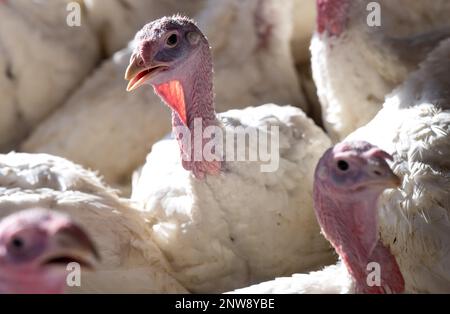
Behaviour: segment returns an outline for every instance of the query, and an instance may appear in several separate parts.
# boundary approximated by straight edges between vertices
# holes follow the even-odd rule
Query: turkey
[[[351,134],[345,141],[368,140],[393,156],[392,169],[402,179],[399,188],[387,191],[381,196],[378,206],[378,219],[380,239],[385,246],[389,248],[397,262],[404,280],[404,291],[411,293],[450,293],[450,254],[448,248],[450,244],[450,225],[449,221],[450,201],[450,165],[448,157],[450,150],[450,78],[448,74],[450,70],[450,38],[440,44],[408,79],[387,97],[383,108],[370,123]],[[323,271],[281,279],[256,287],[250,288],[244,292],[279,292],[340,293],[352,292],[348,274],[342,264],[325,268]]]
[[[86,230],[97,246],[102,262],[96,264],[96,272],[82,272],[81,287],[69,287],[67,291],[73,293],[175,293],[187,291],[169,273],[170,267],[153,240],[149,229],[138,211],[127,200],[119,199],[114,191],[104,185],[95,174],[61,158],[43,154],[29,154],[11,153],[6,155],[0,155],[0,212],[2,217],[31,208],[38,208],[60,212],[68,215]]]
[[[448,17],[450,10],[450,1],[438,1],[431,3],[415,0],[390,1],[386,0],[375,2],[367,0],[317,0],[318,10],[317,30],[311,45],[313,74],[322,106],[323,117],[325,126],[333,140],[340,140],[354,130],[370,121],[381,108],[385,96],[406,79],[411,72],[417,69],[417,65],[424,60],[428,53],[434,49],[440,41],[450,36]],[[372,14],[381,13],[382,22],[380,26],[372,26]],[[381,11],[377,11],[378,7],[377,3],[381,3]],[[444,22],[444,15],[447,26]]]
[[[66,21],[68,13],[67,9],[68,0],[60,1],[44,0],[40,1],[18,0],[5,0],[0,2],[0,152],[7,152],[16,146],[40,122],[53,110],[61,104],[64,100],[77,86],[81,81],[95,66],[99,58],[99,51],[94,34],[87,23],[82,23],[81,27],[69,27]]]
[[[450,70],[450,39],[447,39],[427,58],[418,71],[412,74],[405,83],[388,96],[383,108],[370,123],[349,136],[349,140],[366,139],[394,156],[393,170],[403,179],[401,187],[384,195],[380,207],[380,225],[383,242],[389,244],[393,253],[396,257],[405,279],[406,290],[411,292],[450,293],[450,253],[447,248],[450,244],[450,165],[448,156],[450,151],[450,78],[448,74]]]
[[[168,138],[155,144],[133,188],[132,200],[138,203],[148,219],[155,222],[152,226],[152,236],[171,264],[174,276],[191,292],[221,292],[244,286],[280,275],[319,267],[334,260],[329,245],[320,234],[312,206],[313,165],[330,144],[330,140],[300,109],[290,106],[282,107],[271,104],[239,110],[232,110],[216,116],[213,98],[212,61],[208,42],[194,22],[184,17],[175,16],[161,19],[148,24],[136,35],[137,47],[126,73],[130,91],[144,84],[152,84],[156,92],[171,109],[174,138]],[[208,134],[212,141],[206,141]],[[226,152],[220,149],[226,146]]]
[[[170,114],[161,106],[159,98],[151,93],[139,91],[134,96],[126,93],[123,75],[136,43],[132,42],[130,47],[116,53],[112,59],[104,63],[62,107],[40,125],[37,129],[21,146],[22,151],[34,153],[49,153],[67,158],[88,167],[99,171],[108,183],[120,188],[127,194],[132,171],[145,162],[145,157],[153,144],[170,131],[170,125],[166,122]],[[284,17],[289,15],[290,10],[287,1],[285,6],[275,6],[277,0],[260,2],[255,0],[239,1],[209,0],[205,9],[198,17],[200,23],[207,31],[212,43],[215,63],[216,97],[217,108],[221,111],[269,102],[297,104],[307,109],[293,65],[293,61],[289,46],[291,36],[290,21]],[[80,126],[68,129],[67,125]]]
[[[58,213],[45,210],[29,209],[9,216],[0,221],[0,294],[30,294],[47,294],[64,293],[67,284],[66,280],[68,273],[66,269],[68,264],[72,262],[78,263],[83,269],[92,268],[98,256],[95,246],[84,231],[68,217]]]
[[[293,33],[291,14],[293,6],[293,0],[283,0],[283,5],[277,0],[251,0],[247,1],[233,0],[209,0],[204,10],[197,15],[196,19],[200,28],[205,30],[206,36],[211,44],[214,66],[214,80],[217,106],[219,110],[238,109],[270,102],[295,105],[308,112],[308,105],[300,89],[300,83],[294,67],[295,65],[291,49],[291,44]]]
[[[297,274],[289,278],[279,278],[275,280],[235,291],[235,293],[398,293],[404,292],[404,281],[395,258],[378,238],[377,221],[377,203],[380,196],[385,189],[398,187],[400,180],[393,172],[386,161],[392,158],[389,154],[366,142],[355,142],[340,143],[326,151],[316,167],[314,185],[314,203],[316,215],[324,235],[332,244],[342,261],[336,265],[329,266],[320,271],[307,274]],[[380,271],[378,280],[370,281],[373,262],[378,264]]]
[[[170,14],[181,13],[190,15],[194,14],[200,10],[204,4],[206,0],[191,0],[187,1],[171,0],[109,0],[106,6],[104,0],[84,0],[88,19],[92,24],[97,34],[104,52],[107,56],[111,56],[117,51],[125,47],[130,38],[134,35],[137,30],[141,27],[149,20],[154,19]]]

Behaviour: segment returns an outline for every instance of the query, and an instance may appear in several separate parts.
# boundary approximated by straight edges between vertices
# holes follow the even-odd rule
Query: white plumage
[[[228,293],[233,294],[347,294],[354,293],[355,289],[353,281],[344,265],[340,261],[338,264],[325,267],[324,269],[306,274],[295,274],[290,277],[281,277],[274,280],[262,283],[242,289],[238,289]]]
[[[69,27],[66,22],[67,13],[66,6],[69,1],[39,1],[15,0],[0,2],[0,109],[0,151],[7,151],[11,149],[54,109],[61,104],[68,95],[92,69],[98,60],[99,52],[94,34],[87,23],[83,23],[80,27]]]
[[[11,153],[7,155],[0,155],[0,216],[4,217],[14,212],[29,208],[42,208],[64,212],[68,214],[86,229],[98,247],[102,259],[95,272],[82,272],[81,287],[71,288],[71,292],[128,293],[177,293],[186,291],[169,273],[170,268],[162,254],[153,241],[150,230],[139,214],[128,201],[118,198],[115,192],[104,185],[96,175],[66,160],[48,155],[39,155]]]
[[[250,0],[246,1],[232,0],[225,1],[219,0],[209,0],[205,8],[196,18],[199,28],[205,33],[211,46],[214,65],[214,82],[216,98],[216,106],[219,111],[242,108],[271,102],[279,104],[290,104],[299,107],[308,112],[308,105],[300,89],[300,84],[295,69],[295,64],[291,49],[291,43],[293,32],[291,16],[293,5],[293,0],[283,0],[283,6],[276,0]]]
[[[361,140],[368,141],[393,155],[394,161],[392,165],[394,172],[403,178],[402,186],[397,189],[386,191],[380,201],[379,227],[382,241],[391,250],[397,261],[405,281],[405,292],[421,293],[448,293],[450,289],[450,219],[450,163],[448,157],[450,153],[450,79],[448,75],[450,68],[450,40],[446,40],[430,55],[417,72],[413,73],[403,84],[388,96],[383,108],[370,123],[351,134],[346,140]],[[287,278],[281,278],[248,288],[234,291],[238,293],[354,293],[353,281],[342,263],[308,274],[300,274]]]
[[[22,144],[22,150],[34,153],[48,153],[64,157],[100,172],[108,183],[122,187],[125,192],[133,170],[144,163],[146,155],[154,143],[170,131],[169,118],[169,110],[160,105],[160,99],[150,90],[141,90],[132,95],[128,94],[123,76],[132,51],[132,46],[115,54],[113,58],[105,62],[62,107],[40,125],[34,133]],[[227,1],[209,0],[205,9],[197,18],[200,28],[205,30],[211,42],[215,64],[215,81],[216,107],[221,111],[269,102],[284,104],[295,104],[306,110],[307,105],[300,90],[300,85],[295,70],[290,45],[292,31],[289,18],[290,10],[289,2],[284,6],[277,7],[276,1]],[[69,124],[77,127],[67,128]]]
[[[175,276],[185,287],[194,292],[219,292],[241,287],[285,274],[312,269],[333,261],[330,247],[320,234],[312,206],[312,186],[314,165],[330,143],[329,139],[301,110],[288,106],[265,105],[241,110],[232,110],[219,115],[228,132],[234,132],[233,127],[242,126],[255,130],[267,127],[272,137],[273,126],[278,126],[280,134],[280,155],[279,168],[275,172],[261,173],[261,162],[254,161],[242,162],[226,161],[224,174],[216,176],[208,176],[203,180],[196,180],[191,173],[182,168],[177,141],[172,139],[163,140],[155,144],[133,189],[132,199],[142,205],[148,218],[154,220],[153,237],[170,262]],[[247,144],[247,149],[254,151],[258,148]]]
[[[431,31],[431,28],[445,25],[443,16],[440,12],[450,12],[450,6],[448,1],[439,1],[430,3],[414,0],[392,1],[379,1],[382,5],[381,13],[382,19],[381,27],[369,27],[366,20],[369,11],[365,8],[370,1],[366,0],[358,1],[350,1],[348,13],[349,18],[342,34],[335,36],[331,36],[325,32],[321,34],[315,33],[311,46],[313,73],[322,107],[324,124],[333,140],[340,140],[354,130],[370,121],[380,109],[386,95],[405,80],[410,72],[415,70],[417,66],[436,45],[444,38],[450,35],[450,28]],[[416,35],[425,31],[432,32],[425,35]]]
[[[379,114],[366,126],[351,134],[348,140],[363,139],[376,145],[394,156],[393,170],[404,179],[400,188],[385,194],[380,207],[380,225],[383,242],[388,245],[395,256],[405,279],[406,291],[435,293],[450,292],[450,253],[448,249],[450,244],[450,165],[448,157],[450,153],[450,78],[448,74],[450,70],[450,40],[446,40],[430,55],[417,72],[411,75],[406,82],[389,96]]]

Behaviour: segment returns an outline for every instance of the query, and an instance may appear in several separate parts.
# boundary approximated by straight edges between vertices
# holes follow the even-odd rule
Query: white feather
[[[314,167],[318,159],[330,144],[329,138],[300,110],[289,106],[264,105],[240,110],[232,110],[219,115],[229,132],[234,132],[231,126],[245,126],[256,130],[266,126],[272,134],[271,126],[280,126],[280,161],[278,171],[263,174],[260,169],[261,163],[256,161],[241,162],[226,161],[226,171],[217,176],[207,176],[204,181],[195,179],[191,173],[182,168],[177,140],[171,139],[163,140],[154,145],[132,193],[132,199],[140,204],[146,212],[146,217],[154,222],[153,237],[170,262],[176,278],[192,292],[221,292],[241,287],[275,277],[317,268],[333,261],[330,247],[321,235],[312,207],[312,184]],[[257,148],[247,146],[251,151]]]

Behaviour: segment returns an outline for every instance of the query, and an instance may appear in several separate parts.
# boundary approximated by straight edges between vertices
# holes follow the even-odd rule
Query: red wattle
[[[187,126],[186,106],[185,103],[184,91],[181,83],[177,80],[173,80],[166,83],[161,84],[155,86],[155,90],[158,95],[163,98],[166,103],[177,113],[183,123]]]

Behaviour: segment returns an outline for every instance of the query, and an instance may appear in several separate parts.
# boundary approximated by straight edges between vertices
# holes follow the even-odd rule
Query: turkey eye
[[[16,237],[12,239],[11,244],[15,249],[20,249],[24,247],[24,242],[21,238],[17,237]]]
[[[171,47],[175,47],[177,45],[178,41],[178,36],[175,34],[173,34],[169,36],[166,41],[167,46]]]
[[[342,171],[347,171],[349,169],[349,165],[348,162],[347,162],[343,160],[339,160],[337,163],[337,167]]]

